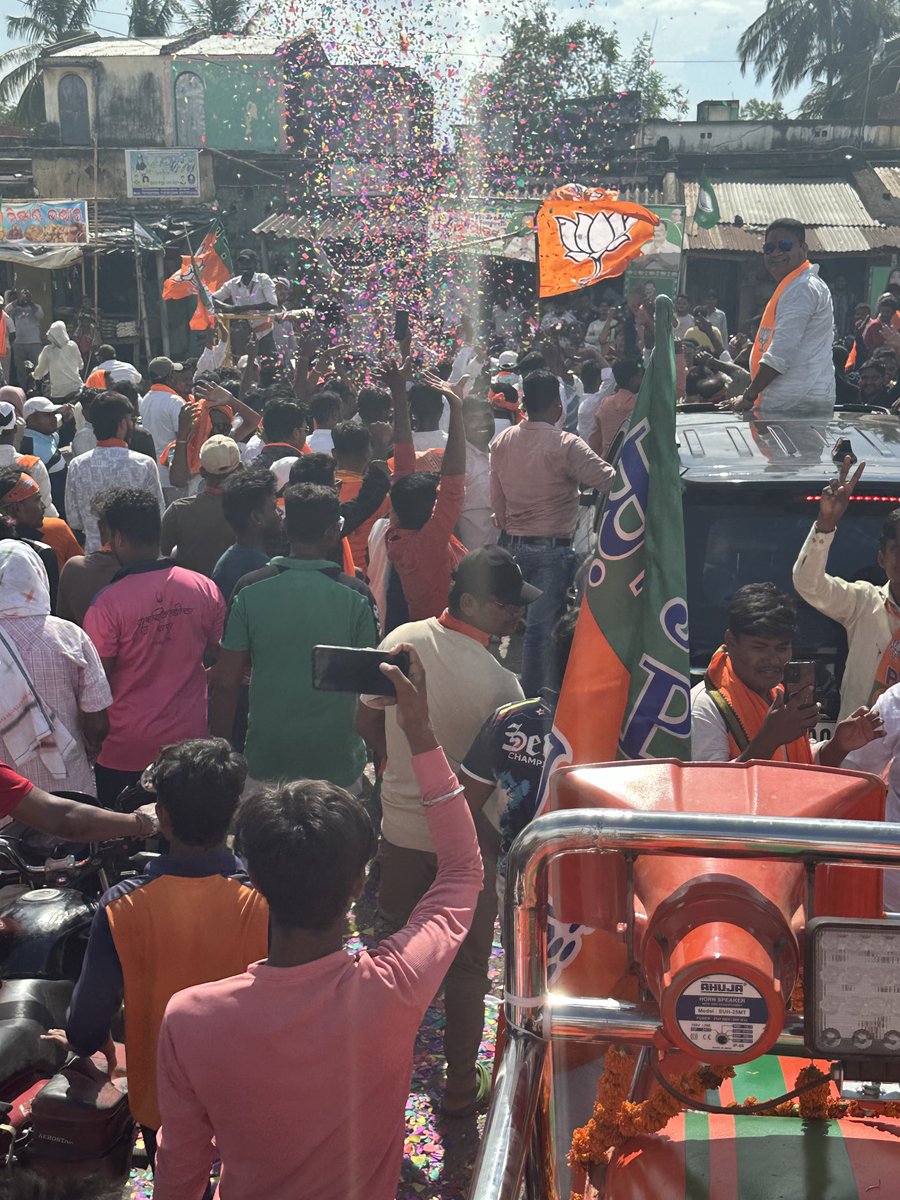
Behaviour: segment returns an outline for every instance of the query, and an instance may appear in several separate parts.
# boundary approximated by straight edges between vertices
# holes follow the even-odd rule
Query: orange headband
[[[488,391],[488,399],[494,406],[504,408],[511,411],[519,411],[519,400],[513,402],[507,399],[506,395],[502,392]]]
[[[40,493],[40,486],[27,474],[23,473],[14,487],[1,497],[3,505],[18,503]]]

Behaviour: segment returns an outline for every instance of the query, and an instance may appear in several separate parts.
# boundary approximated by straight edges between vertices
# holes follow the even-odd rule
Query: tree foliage
[[[752,65],[757,83],[771,76],[774,100],[779,100],[788,90],[808,82],[812,88],[801,106],[803,115],[837,116],[863,94],[876,43],[882,34],[889,36],[900,31],[900,6],[896,0],[768,0],[765,10],[742,34],[738,44],[742,73]]]
[[[20,13],[6,18],[6,30],[9,38],[20,43],[0,56],[0,104],[16,103],[15,119],[22,125],[32,126],[45,119],[42,82],[38,73],[39,60],[48,49],[61,43],[76,43],[92,36],[89,29],[94,9],[94,0],[22,0]]]
[[[781,102],[777,100],[767,101],[756,98],[741,103],[741,119],[751,121],[762,121],[786,119],[787,114]]]
[[[184,15],[183,10],[177,0],[132,0],[129,15],[129,23],[128,36],[135,38],[165,37],[169,35],[176,20]]]
[[[187,15],[190,28],[198,30],[204,30],[212,34],[224,34],[243,31],[243,27],[246,22],[245,12],[247,0],[191,0]]]
[[[547,110],[559,103],[629,90],[642,92],[645,117],[654,118],[672,111],[682,111],[686,106],[681,89],[671,84],[653,62],[651,36],[644,33],[628,56],[623,58],[617,33],[584,19],[562,25],[548,0],[533,0],[520,14],[505,21],[506,48],[496,66],[475,76],[469,90],[469,103],[484,110],[511,115],[525,111]]]

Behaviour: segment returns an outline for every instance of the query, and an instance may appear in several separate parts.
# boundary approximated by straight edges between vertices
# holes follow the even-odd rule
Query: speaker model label
[[[683,990],[676,1003],[675,1014],[681,1032],[693,1046],[700,1050],[716,1053],[746,1053],[761,1039],[766,1029],[768,1018],[768,1007],[761,993],[747,981],[730,975],[708,975],[696,979]]]

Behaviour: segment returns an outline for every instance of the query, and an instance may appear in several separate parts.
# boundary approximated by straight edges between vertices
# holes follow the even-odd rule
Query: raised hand
[[[822,533],[832,533],[846,511],[854,491],[864,471],[865,461],[859,464],[852,476],[848,475],[854,462],[850,456],[846,456],[840,468],[838,478],[829,483],[823,490],[820,502],[819,514],[816,521],[816,529]]]

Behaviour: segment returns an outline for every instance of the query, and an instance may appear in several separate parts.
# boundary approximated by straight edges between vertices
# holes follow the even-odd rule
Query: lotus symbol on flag
[[[583,263],[589,260],[594,261],[594,273],[581,283],[583,287],[601,275],[604,257],[631,241],[629,231],[637,222],[637,218],[619,213],[602,211],[593,215],[585,212],[576,212],[574,217],[556,217],[560,240],[565,250],[565,258],[577,263]]]

